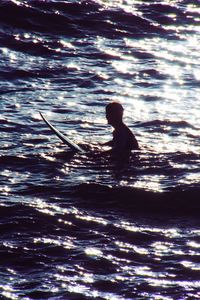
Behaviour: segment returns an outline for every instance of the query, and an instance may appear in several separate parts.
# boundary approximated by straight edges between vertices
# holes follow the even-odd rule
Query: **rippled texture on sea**
[[[68,1],[33,1],[1,0],[0,5],[0,149],[0,228],[1,234],[0,299],[52,299],[105,299],[109,300],[152,299],[200,299],[200,224],[199,220],[200,198],[200,174],[199,133],[200,129],[199,106],[200,82],[200,1],[179,0],[163,1],[120,0]],[[129,163],[119,164],[106,156],[97,154],[95,149],[111,138],[111,130],[105,121],[105,105],[114,100],[121,101],[125,110],[125,121],[134,133],[142,150],[134,152]],[[94,150],[84,153],[73,154],[68,147],[61,143],[41,119],[39,111],[43,112],[54,125],[75,142]]]

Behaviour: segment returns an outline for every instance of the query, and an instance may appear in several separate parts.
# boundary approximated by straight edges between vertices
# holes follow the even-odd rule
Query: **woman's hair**
[[[109,113],[118,113],[116,114],[120,113],[121,115],[123,114],[123,110],[124,110],[122,105],[118,102],[113,102],[109,103],[106,107],[106,112]]]

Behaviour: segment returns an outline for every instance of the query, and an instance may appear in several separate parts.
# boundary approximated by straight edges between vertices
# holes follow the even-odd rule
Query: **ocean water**
[[[200,299],[200,154],[199,150],[200,134],[199,102],[200,88],[200,2],[187,0],[155,1],[128,0],[64,1],[55,0],[37,1],[0,0],[0,7],[0,232],[0,299],[70,299],[108,299],[156,299]],[[112,100],[119,100],[125,108],[125,121],[135,134],[141,149],[133,153],[129,163],[121,165],[96,152],[100,144],[111,139],[112,129],[106,124],[105,107]],[[73,154],[68,147],[61,143],[41,119],[39,111],[43,112],[53,124],[74,141],[94,151]]]

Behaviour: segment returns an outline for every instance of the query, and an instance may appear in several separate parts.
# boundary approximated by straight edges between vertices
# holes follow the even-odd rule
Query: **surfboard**
[[[39,112],[42,118],[47,125],[52,131],[52,132],[56,134],[58,138],[68,146],[71,147],[69,148],[76,152],[85,152],[82,148],[73,142],[67,137],[64,135],[56,128],[51,124],[41,112]]]

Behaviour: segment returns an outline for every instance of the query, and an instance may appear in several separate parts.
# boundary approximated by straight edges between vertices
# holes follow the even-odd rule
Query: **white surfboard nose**
[[[75,151],[76,152],[85,152],[82,148],[73,142],[67,137],[64,135],[48,121],[44,115],[39,111],[40,114],[42,118],[47,125],[51,130],[51,131],[57,135],[57,137],[68,146],[72,149],[71,150]]]

